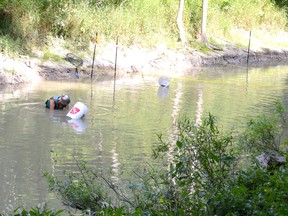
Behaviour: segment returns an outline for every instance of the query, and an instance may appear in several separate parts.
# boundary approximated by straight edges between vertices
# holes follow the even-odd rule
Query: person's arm
[[[55,103],[53,99],[50,99],[50,110],[54,110],[55,106]]]
[[[69,110],[69,105],[68,105],[64,107],[64,110]]]

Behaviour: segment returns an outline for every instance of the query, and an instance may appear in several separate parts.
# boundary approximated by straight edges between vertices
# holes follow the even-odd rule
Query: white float
[[[158,82],[161,87],[169,87],[170,83],[168,78],[164,76],[163,76],[159,78]]]
[[[72,108],[66,116],[70,117],[72,119],[80,119],[87,115],[89,111],[86,105],[81,102],[77,102]]]

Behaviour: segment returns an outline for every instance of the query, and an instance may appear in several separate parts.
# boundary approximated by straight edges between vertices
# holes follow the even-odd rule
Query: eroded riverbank
[[[262,45],[254,46],[253,49],[241,48],[237,48],[227,44],[218,49],[211,49],[209,53],[205,54],[194,49],[190,48],[183,48],[176,50],[169,49],[164,45],[160,45],[153,50],[150,50],[136,46],[126,47],[116,46],[112,42],[101,47],[96,53],[93,72],[93,77],[100,79],[108,79],[113,78],[116,66],[117,78],[134,75],[147,75],[156,76],[165,75],[171,77],[182,77],[184,73],[191,72],[205,66],[218,65],[247,65],[252,66],[256,64],[260,65],[269,63],[282,64],[286,62],[288,58],[288,48],[282,47],[271,47]],[[43,80],[65,80],[86,79],[91,77],[92,67],[92,56],[81,57],[84,63],[78,69],[80,77],[75,76],[76,66],[65,60],[65,56],[70,52],[58,46],[54,51],[63,58],[63,61],[54,62],[49,60],[41,61],[41,52],[36,59],[25,56],[17,58],[12,58],[0,53],[0,85],[33,82]]]

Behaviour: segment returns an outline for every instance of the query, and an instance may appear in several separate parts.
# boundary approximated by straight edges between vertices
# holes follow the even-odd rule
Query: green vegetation
[[[62,214],[63,210],[55,211],[47,209],[47,207],[45,203],[29,210],[27,210],[23,208],[16,208],[12,213],[6,214],[0,214],[0,216],[8,215],[15,216],[50,216],[60,216]]]
[[[94,40],[96,32],[100,34],[100,42],[104,42],[114,40],[119,36],[123,45],[139,44],[143,46],[151,47],[163,42],[172,47],[180,46],[178,42],[179,38],[176,22],[179,4],[179,0],[111,0],[107,1],[101,0],[76,0],[72,1],[68,0],[25,0],[21,1],[13,0],[0,0],[0,49],[3,51],[26,53],[33,48],[45,45],[49,45],[49,41],[55,38],[63,38],[75,47],[86,49],[90,42]],[[285,0],[258,0],[251,1],[239,0],[229,1],[227,0],[210,0],[208,12],[208,37],[210,41],[227,40],[237,44],[237,38],[234,39],[235,35],[231,30],[236,29],[255,30],[260,29],[272,32],[283,30],[287,24],[287,18],[285,14],[285,9],[287,15],[287,5]],[[183,21],[190,46],[194,47],[195,41],[199,36],[201,24],[201,0],[191,1],[186,0]]]
[[[51,51],[46,51],[43,56],[42,59],[42,61],[51,60],[55,62],[58,62],[63,61],[63,57],[56,54],[49,52]]]
[[[135,171],[135,177],[133,182],[122,182],[118,184],[102,170],[89,167],[87,163],[76,161],[77,171],[65,171],[64,175],[56,176],[46,173],[45,175],[50,183],[50,187],[67,206],[80,210],[83,214],[108,215],[288,215],[288,196],[287,191],[288,187],[287,152],[287,143],[284,139],[283,133],[287,127],[287,117],[288,111],[281,102],[277,101],[274,109],[269,116],[261,115],[247,122],[247,127],[240,133],[236,133],[232,130],[226,132],[220,131],[217,125],[215,116],[211,115],[203,119],[202,124],[198,126],[187,117],[182,118],[178,125],[178,139],[170,143],[164,141],[163,136],[159,135],[160,144],[153,150],[153,157],[157,161],[158,167],[150,165],[140,170]],[[266,166],[257,159],[261,153],[276,155],[283,159],[282,161],[270,160]]]
[[[275,0],[275,3],[278,7],[283,9],[284,10],[285,10],[287,18],[288,18],[288,1],[286,0]]]

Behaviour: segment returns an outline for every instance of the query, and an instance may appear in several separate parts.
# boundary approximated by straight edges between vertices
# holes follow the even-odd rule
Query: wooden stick
[[[117,64],[117,60],[118,46],[118,38],[117,36],[116,43],[116,47],[115,60],[114,76],[114,81],[116,78]]]
[[[96,33],[95,43],[94,47],[93,58],[92,64],[91,75],[91,80],[93,76],[93,72],[95,57],[96,49],[96,45],[98,42],[98,33]]]
[[[249,39],[248,51],[247,60],[247,68],[248,66],[249,60],[250,48],[251,36],[251,32],[250,30]]]

